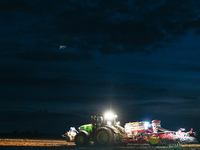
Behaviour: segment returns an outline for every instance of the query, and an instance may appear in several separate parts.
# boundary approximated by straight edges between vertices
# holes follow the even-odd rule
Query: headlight
[[[117,115],[114,115],[112,112],[108,112],[104,114],[104,118],[108,120],[111,120],[117,117]]]

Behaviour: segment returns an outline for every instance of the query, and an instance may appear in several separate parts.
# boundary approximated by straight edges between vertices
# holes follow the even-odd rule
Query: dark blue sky
[[[61,0],[0,0],[0,67],[1,71],[0,76],[0,132],[6,132],[30,130],[37,130],[43,132],[63,133],[71,126],[78,126],[85,123],[89,123],[89,116],[95,113],[102,113],[106,110],[112,108],[118,115],[122,123],[134,121],[161,119],[163,127],[176,130],[180,127],[192,128],[200,130],[200,52],[200,2],[196,0],[156,0],[152,1],[146,0]]]

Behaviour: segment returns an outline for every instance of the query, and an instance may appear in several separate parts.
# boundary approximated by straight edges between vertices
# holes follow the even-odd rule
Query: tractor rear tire
[[[78,146],[87,146],[89,143],[88,133],[86,132],[81,131],[81,132],[78,133],[75,137],[75,144]]]
[[[95,138],[93,139],[95,139],[95,143],[99,146],[109,146],[113,145],[115,141],[114,140],[114,134],[111,129],[110,129],[106,127],[102,127],[98,129],[95,134]]]

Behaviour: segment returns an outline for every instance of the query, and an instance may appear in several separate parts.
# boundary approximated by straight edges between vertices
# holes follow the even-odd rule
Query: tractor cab
[[[105,113],[104,116],[96,114],[92,116],[91,115],[91,120],[93,128],[96,129],[99,127],[105,126],[106,125],[110,126],[112,125],[116,125],[116,121],[117,115],[112,114],[114,113],[109,112],[107,113]]]
[[[92,116],[91,115],[91,120],[93,128],[96,129],[99,127],[103,126],[104,125],[104,121],[103,116],[96,114]]]

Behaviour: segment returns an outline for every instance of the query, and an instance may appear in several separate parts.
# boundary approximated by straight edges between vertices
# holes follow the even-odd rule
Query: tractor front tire
[[[100,146],[110,146],[114,144],[114,133],[111,131],[112,130],[106,127],[102,127],[98,129],[95,134],[95,143]]]
[[[88,133],[86,132],[79,132],[75,137],[75,144],[78,146],[87,146],[89,143]]]

